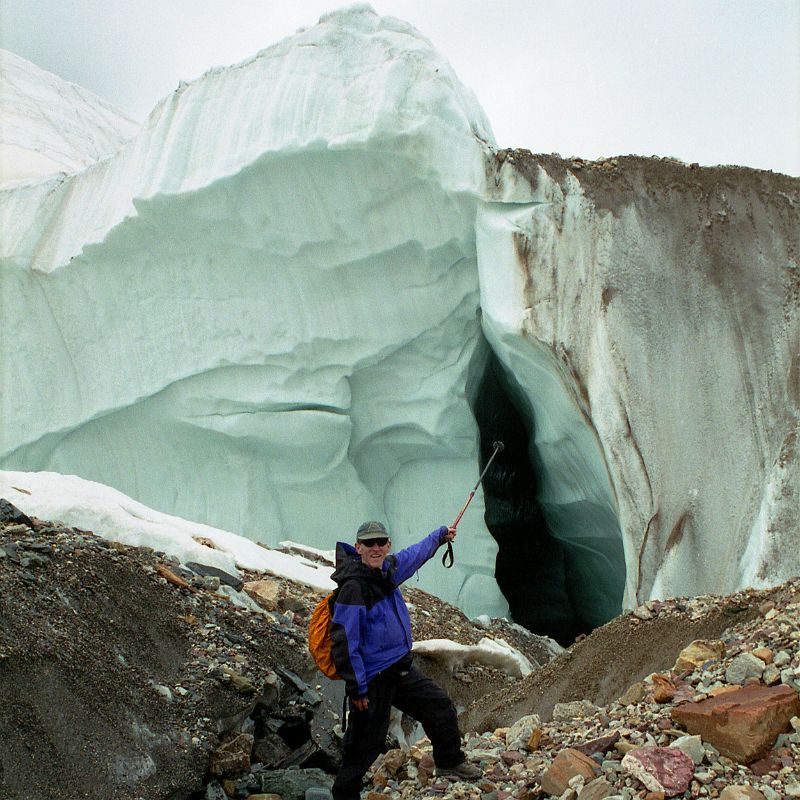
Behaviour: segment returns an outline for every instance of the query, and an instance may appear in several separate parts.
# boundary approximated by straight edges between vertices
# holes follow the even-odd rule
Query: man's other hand
[[[369,701],[367,697],[362,698],[354,699],[353,698],[352,702],[354,709],[358,711],[365,711],[368,709]]]
[[[446,533],[444,537],[444,541],[451,542],[455,539],[457,534],[456,527],[452,526],[449,526]]]

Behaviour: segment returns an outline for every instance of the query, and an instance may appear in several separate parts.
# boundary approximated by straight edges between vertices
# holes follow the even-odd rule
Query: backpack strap
[[[346,691],[345,691],[343,699],[342,714],[342,735],[346,732],[349,719],[349,708],[348,697]]]
[[[377,587],[370,581],[359,576],[349,576],[343,580],[341,584],[335,589],[331,596],[331,613],[333,610],[333,605],[338,598],[339,593],[345,584],[352,581],[357,582],[360,588],[363,601],[368,610],[383,596],[376,591]]]
[[[389,566],[386,573],[386,577],[393,588],[397,588],[394,582],[394,576],[396,572],[397,568],[397,559],[396,555],[392,554],[387,557],[387,559]]]

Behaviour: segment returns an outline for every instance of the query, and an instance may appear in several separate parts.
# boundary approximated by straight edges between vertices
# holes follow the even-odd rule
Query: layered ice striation
[[[743,586],[775,583],[800,571],[797,438],[800,392],[800,180],[741,168],[698,169],[666,159],[623,158],[592,164],[513,151],[496,152],[494,185],[516,202],[481,206],[476,226],[484,332],[506,371],[515,377],[538,422],[530,443],[541,463],[540,502],[552,531],[570,547],[590,548],[593,592],[613,576],[616,519],[624,538],[626,603],[662,596],[732,591]]]
[[[55,173],[73,173],[113,154],[138,131],[139,125],[98,97],[82,87],[67,82],[8,51],[1,50],[0,55],[0,72],[2,76],[2,90],[0,96],[0,182],[5,183],[43,177]]]
[[[286,537],[327,548],[337,539],[351,540],[362,519],[386,518],[396,547],[408,544],[454,516],[477,472],[477,429],[464,390],[480,337],[474,222],[489,127],[471,94],[459,85],[448,63],[408,25],[359,7],[335,15],[233,68],[215,70],[165,99],[119,153],[75,175],[34,182],[3,193],[2,295],[5,336],[3,391],[2,466],[73,473],[113,486],[152,507],[275,544]],[[496,546],[483,527],[480,500],[462,525],[457,568],[428,577],[429,586],[473,612],[505,613],[507,606],[493,578]]]
[[[506,443],[459,527],[454,569],[424,568],[420,584],[472,613],[510,614],[533,629],[567,641],[650,595],[720,591],[779,580],[800,570],[797,499],[799,181],[744,169],[696,170],[669,161],[628,158],[593,165],[497,149],[483,112],[443,58],[412,27],[355,5],[233,67],[214,70],[162,100],[139,131],[76,172],[18,182],[0,190],[0,301],[2,305],[0,467],[72,473],[110,485],[153,508],[274,544],[286,538],[327,549],[367,518],[385,519],[399,548],[456,516],[498,438]]]

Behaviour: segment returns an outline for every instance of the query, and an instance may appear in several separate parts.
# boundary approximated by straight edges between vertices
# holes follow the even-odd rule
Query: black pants
[[[356,711],[350,701],[350,711],[343,743],[343,760],[332,789],[334,800],[358,800],[364,775],[377,756],[384,751],[392,705],[420,722],[432,744],[434,762],[439,767],[452,767],[464,761],[455,707],[445,691],[411,664],[407,672],[396,666],[374,677],[368,688],[369,707],[366,711]]]

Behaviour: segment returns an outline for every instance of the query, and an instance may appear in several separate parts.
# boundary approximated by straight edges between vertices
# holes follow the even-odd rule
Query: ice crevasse
[[[54,143],[19,132],[20,141],[41,141],[40,156],[0,188],[0,300],[2,304],[0,468],[70,473],[110,485],[151,507],[274,544],[289,537],[325,549],[367,518],[384,519],[398,548],[455,517],[498,438],[506,443],[459,527],[454,569],[423,568],[419,584],[471,613],[505,614],[565,640],[649,596],[720,591],[779,580],[800,568],[797,498],[799,181],[746,169],[694,169],[666,160],[627,158],[596,165],[498,148],[479,104],[428,41],[405,23],[357,6],[337,12],[238,65],[213,70],[165,98],[133,135],[122,117],[116,129],[123,144],[113,151],[108,109],[102,111],[103,134],[85,131],[86,159],[57,160]],[[66,98],[58,78],[16,61],[17,74]],[[96,102],[84,93],[69,104]]]

